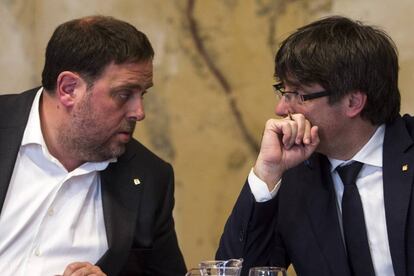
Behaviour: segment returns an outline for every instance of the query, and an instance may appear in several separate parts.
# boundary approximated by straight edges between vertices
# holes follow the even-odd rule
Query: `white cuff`
[[[270,200],[274,198],[276,195],[280,187],[281,181],[280,179],[277,184],[275,186],[272,191],[269,191],[267,184],[258,177],[255,174],[252,167],[248,177],[248,182],[253,195],[257,203],[258,202],[265,202]]]

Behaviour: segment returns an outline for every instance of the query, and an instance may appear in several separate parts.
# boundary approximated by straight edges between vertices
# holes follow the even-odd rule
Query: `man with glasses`
[[[413,191],[414,175],[414,118],[408,115],[400,117],[400,96],[398,86],[398,60],[396,47],[390,37],[382,30],[342,17],[335,16],[323,19],[302,27],[283,41],[275,59],[275,76],[281,82],[273,86],[280,98],[275,111],[282,118],[268,120],[264,131],[259,155],[246,183],[226,224],[217,254],[217,259],[244,258],[243,275],[253,266],[280,266],[287,267],[292,263],[298,275],[414,275],[414,195]]]

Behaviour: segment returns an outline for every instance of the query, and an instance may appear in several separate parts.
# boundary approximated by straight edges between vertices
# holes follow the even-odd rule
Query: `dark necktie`
[[[361,199],[356,184],[356,178],[364,163],[354,162],[350,164],[342,167],[336,167],[344,185],[344,191],[342,201],[342,216],[344,236],[350,265],[353,276],[364,276],[375,275],[375,274],[369,248],[363,210]]]

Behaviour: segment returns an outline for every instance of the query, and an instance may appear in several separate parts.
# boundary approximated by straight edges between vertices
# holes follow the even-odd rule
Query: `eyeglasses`
[[[330,92],[325,90],[325,91],[316,92],[309,94],[300,94],[296,91],[286,91],[284,86],[283,83],[278,83],[273,85],[273,87],[280,100],[284,97],[285,101],[291,103],[299,103],[301,104],[306,101],[322,97],[329,96]]]

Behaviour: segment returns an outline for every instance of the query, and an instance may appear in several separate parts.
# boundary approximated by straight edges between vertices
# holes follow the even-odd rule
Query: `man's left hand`
[[[94,276],[106,276],[99,267],[88,262],[76,262],[69,264],[66,268],[62,276],[85,276],[89,275]]]

